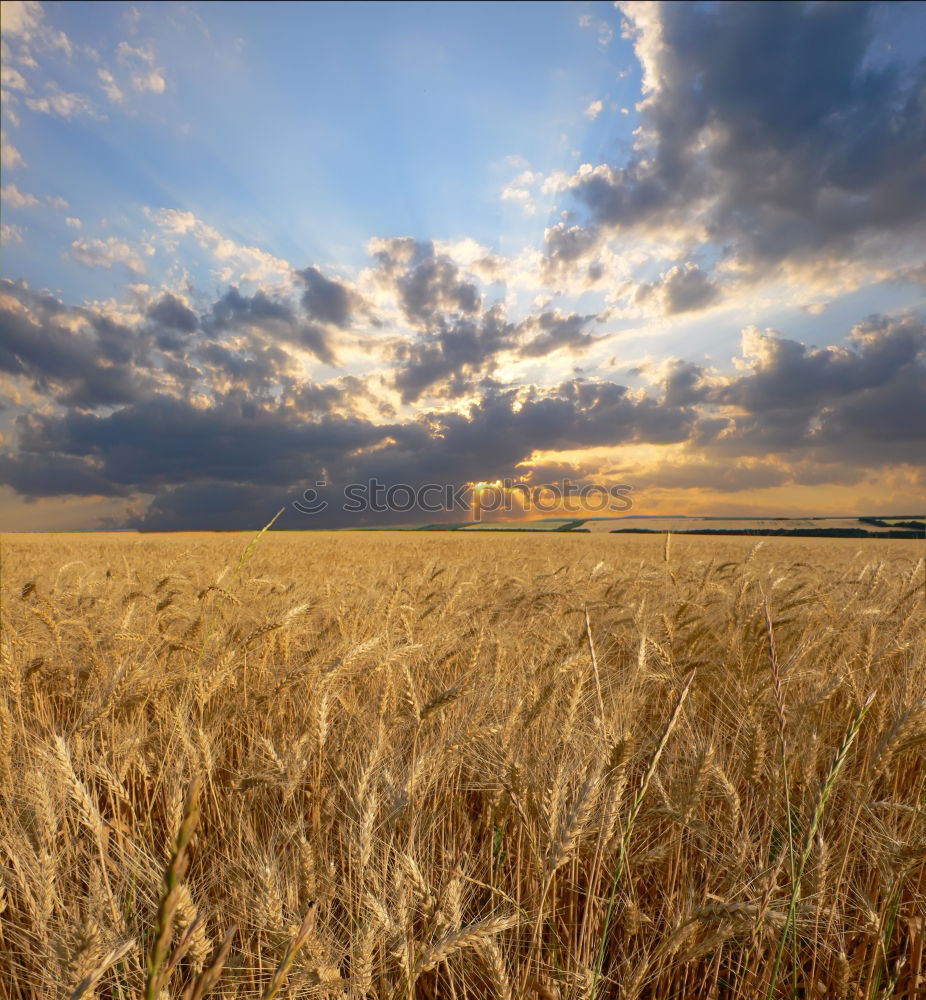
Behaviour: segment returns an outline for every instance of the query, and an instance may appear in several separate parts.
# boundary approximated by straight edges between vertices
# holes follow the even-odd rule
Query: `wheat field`
[[[919,542],[445,533],[269,533],[246,535],[6,536],[2,544],[3,636],[0,699],[0,992],[4,998],[496,998],[653,998],[905,998],[924,996],[924,912],[926,905],[926,666],[923,545]]]

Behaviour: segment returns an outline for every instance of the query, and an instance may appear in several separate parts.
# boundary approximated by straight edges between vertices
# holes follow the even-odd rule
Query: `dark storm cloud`
[[[376,405],[376,400],[363,380],[355,376],[344,376],[326,383],[304,382],[296,384],[289,388],[288,401],[299,415],[306,416],[325,414],[353,414],[358,402],[362,402]]]
[[[926,464],[926,324],[915,316],[898,319],[873,318],[855,328],[848,348],[813,348],[789,339],[754,333],[745,344],[752,357],[751,370],[711,390],[710,402],[734,409],[722,433],[704,446],[717,451],[740,454],[774,454],[812,457],[819,462],[874,467],[895,463]]]
[[[241,392],[214,400],[208,408],[166,395],[104,415],[70,412],[63,416],[29,420],[20,430],[20,454],[69,456],[92,463],[109,482],[149,493],[163,486],[204,478],[285,485],[302,480],[308,460],[322,464],[378,442],[395,430],[358,419],[327,417],[311,421],[300,420],[289,408],[262,406]]]
[[[571,449],[626,443],[684,441],[695,418],[694,412],[675,407],[666,408],[653,398],[637,398],[625,387],[609,382],[569,380],[547,391],[533,390],[527,398],[511,389],[487,393],[464,412],[430,413],[424,418],[429,431],[423,441],[415,440],[415,448],[397,468],[395,451],[386,448],[370,458],[384,471],[418,476],[434,474],[453,482],[512,475],[517,465],[537,450]]]
[[[321,361],[330,365],[337,365],[337,359],[331,345],[330,337],[322,327],[314,324],[303,324],[298,327],[297,336],[293,342],[311,352]]]
[[[251,296],[243,295],[236,286],[232,286],[212,307],[210,319],[206,327],[207,331],[219,339],[227,332],[243,329],[262,332],[268,336],[306,349],[326,364],[336,364],[336,359],[330,336],[324,328],[316,323],[307,322],[298,316],[292,304],[282,299],[272,297],[261,289]]]
[[[288,349],[302,347],[327,364],[337,363],[327,330],[302,318],[294,305],[260,291],[247,297],[231,286],[200,318],[173,294],[163,294],[142,306],[146,321],[132,325],[115,320],[98,307],[69,307],[48,292],[34,291],[22,283],[0,281],[0,371],[28,380],[32,387],[63,406],[90,409],[129,404],[154,397],[168,389],[175,394],[217,386],[220,391],[230,382],[259,395],[288,387],[298,363]]]
[[[55,496],[125,496],[131,491],[124,486],[112,482],[89,462],[70,456],[51,453],[0,454],[0,482],[11,487],[22,496],[31,499]]]
[[[926,346],[926,327],[922,321],[912,316],[897,320],[873,318],[855,328],[848,347],[813,348],[794,340],[755,331],[745,337],[745,345],[752,358],[751,371],[716,391],[714,401],[734,405],[752,413],[766,413],[779,408],[799,412],[813,411],[856,392],[889,384],[905,371],[922,371],[923,353]]]
[[[279,389],[286,380],[286,372],[292,360],[288,354],[275,345],[255,341],[250,343],[243,349],[232,349],[219,342],[209,341],[199,345],[192,354],[192,358],[198,367],[195,371],[197,376],[205,378],[211,384],[230,382],[254,395],[267,395]],[[188,382],[190,373],[184,373]]]
[[[596,343],[589,329],[598,316],[548,310],[513,324],[500,303],[486,307],[467,275],[428,243],[378,241],[378,275],[418,330],[413,340],[390,339],[392,371],[320,382],[308,380],[293,346],[309,347],[320,360],[334,360],[329,337],[351,315],[324,277],[310,269],[313,300],[302,304],[260,290],[249,296],[232,286],[198,316],[177,297],[159,292],[130,326],[97,307],[68,307],[52,295],[9,282],[0,283],[0,370],[44,394],[48,405],[28,416],[18,404],[8,408],[16,442],[0,458],[0,479],[23,496],[154,496],[152,507],[137,522],[141,527],[253,527],[322,477],[337,495],[350,482],[462,483],[517,476],[527,460],[542,452],[568,452],[636,445],[682,445],[683,460],[644,481],[667,488],[711,486],[729,491],[812,481],[850,481],[864,471],[900,463],[926,463],[926,326],[916,316],[872,317],[852,329],[845,346],[815,347],[750,328],[736,374],[723,376],[686,361],[669,362],[649,393],[599,379],[569,378],[550,388],[506,385],[497,380],[499,358],[540,358],[562,349],[577,355]],[[653,288],[668,312],[705,305],[715,293],[706,274],[691,264],[670,269]],[[412,417],[395,414],[382,387],[396,388],[406,404],[428,396],[442,402]],[[335,505],[311,526],[354,523]],[[476,400],[465,409],[440,408],[465,396]]]
[[[443,320],[434,330],[415,342],[401,342],[396,346],[395,357],[397,364],[394,381],[405,402],[413,402],[428,390],[440,385],[447,396],[460,396],[471,388],[471,378],[493,368],[495,354],[511,345],[515,330],[514,325],[506,321],[501,307],[495,306],[476,319]]]
[[[27,378],[35,388],[70,406],[92,407],[127,403],[142,397],[151,390],[154,380],[135,363],[145,363],[148,351],[144,336],[131,328],[115,322],[98,311],[67,306],[49,293],[32,291],[23,284],[2,279],[0,283],[0,371]]]
[[[670,365],[664,381],[664,401],[667,405],[676,406],[690,406],[701,402],[707,397],[709,390],[703,381],[704,372],[702,368],[690,362],[675,361]]]
[[[321,477],[331,485],[332,507],[311,526],[356,523],[340,509],[343,486],[375,477],[386,483],[455,483],[518,476],[525,461],[538,452],[649,444],[685,444],[686,459],[640,480],[656,488],[717,488],[730,491],[783,485],[833,463],[843,480],[880,465],[926,461],[926,386],[924,325],[914,318],[872,319],[854,329],[847,348],[816,348],[755,331],[746,336],[743,372],[729,377],[711,376],[687,361],[670,364],[652,396],[609,381],[569,379],[550,389],[503,387],[481,378],[478,399],[464,411],[430,411],[413,418],[378,423],[357,414],[358,401],[373,405],[376,398],[362,380],[347,376],[333,383],[283,382],[280,396],[239,389],[190,400],[160,394],[98,415],[72,408],[58,414],[19,418],[17,451],[2,457],[0,476],[24,496],[153,494],[153,506],[137,523],[143,527],[252,527]],[[490,353],[478,341],[471,353],[456,344],[452,370],[465,373],[468,357],[477,368]],[[222,369],[233,368],[229,357],[211,358]],[[502,340],[514,335],[504,324],[494,334]],[[434,377],[453,386],[444,366]],[[298,515],[288,513],[290,526],[305,526]],[[409,358],[405,376],[418,372]],[[393,522],[416,518],[397,514]]]
[[[814,450],[825,456],[839,455],[844,461],[857,463],[862,457],[870,465],[887,462],[892,455],[895,460],[926,467],[926,366],[920,365],[918,369],[908,369],[900,373],[888,384],[868,387],[822,413],[819,428],[812,435]]]
[[[471,392],[478,380],[494,371],[498,355],[504,351],[514,351],[523,357],[540,358],[564,348],[577,354],[593,345],[594,339],[585,329],[595,316],[547,311],[515,325],[506,320],[502,306],[498,303],[477,317],[435,320],[434,327],[415,341],[400,341],[395,345],[394,358],[397,364],[393,382],[405,402],[415,402],[428,390],[452,398]]]
[[[578,353],[594,344],[594,338],[586,332],[586,326],[596,317],[574,313],[566,315],[552,310],[531,318],[520,327],[519,333],[534,333],[532,337],[519,348],[523,357],[542,357],[562,348]]]
[[[513,351],[525,357],[542,357],[564,347],[576,353],[590,346],[594,339],[584,329],[594,317],[548,311],[515,324],[507,320],[502,304],[484,305],[477,287],[448,256],[437,254],[433,245],[406,238],[376,241],[374,254],[382,282],[392,289],[407,321],[422,331],[416,340],[397,340],[392,349],[396,367],[392,382],[406,403],[415,402],[428,392],[452,398],[472,392],[478,381],[492,375],[500,352]]]
[[[242,295],[238,287],[233,285],[211,307],[211,319],[216,329],[234,328],[240,325],[249,325],[264,329],[275,329],[275,323],[285,328],[295,323],[294,311],[290,303],[270,297],[263,289],[250,296]]]
[[[19,420],[19,452],[6,456],[1,467],[6,480],[29,495],[149,493],[157,496],[147,527],[180,524],[190,505],[210,496],[214,486],[218,497],[300,495],[297,488],[324,473],[334,489],[375,476],[384,481],[462,483],[485,476],[515,475],[518,465],[538,449],[573,448],[638,441],[667,442],[685,440],[696,417],[692,410],[665,406],[655,399],[634,397],[626,388],[611,383],[571,381],[523,399],[514,390],[490,391],[465,412],[431,412],[416,420],[380,424],[334,412],[357,394],[359,387],[344,382],[340,399],[319,385],[293,397],[289,404],[259,403],[245,393],[230,393],[206,405],[163,396],[101,415],[71,411],[59,416],[36,416]],[[235,526],[250,526],[250,508],[242,508]],[[207,527],[209,512],[204,506],[201,519],[186,524]],[[328,523],[345,523],[345,516],[333,508]]]
[[[433,243],[416,241],[406,237],[378,241],[374,257],[378,263],[382,278],[395,290],[400,305],[408,321],[417,326],[428,327],[449,313],[470,316],[480,311],[481,299],[477,286],[465,277],[458,265],[449,256],[436,253]]]
[[[564,347],[577,354],[595,341],[585,328],[596,317],[548,311],[514,324],[507,319],[502,304],[485,305],[477,287],[449,256],[438,254],[431,243],[405,238],[374,241],[373,254],[378,266],[380,281],[394,293],[405,318],[422,332],[416,338],[393,341],[392,356],[395,366],[392,383],[407,404],[418,401],[426,392],[452,399],[472,392],[495,371],[499,353],[509,351],[531,358],[540,358]]]
[[[165,328],[187,334],[192,333],[198,328],[198,320],[196,314],[190,309],[177,297],[169,293],[165,293],[162,297],[155,302],[150,303],[146,311],[149,318]]]
[[[296,272],[298,277],[305,283],[306,289],[302,297],[302,302],[309,314],[316,320],[322,323],[329,323],[341,328],[347,327],[351,321],[356,296],[347,286],[335,280],[325,277],[317,267],[310,267],[304,270]]]
[[[282,521],[277,523],[279,527],[306,527],[289,505],[294,496],[300,496],[300,491],[246,482],[196,481],[165,488],[157,494],[146,513],[132,520],[131,526],[153,531],[226,530],[247,530],[262,527],[280,508],[286,508]]]
[[[841,260],[858,252],[859,240],[871,233],[912,231],[926,216],[926,65],[901,66],[877,38],[874,17],[878,4],[860,3],[740,3],[631,5],[626,10],[643,36],[647,75],[654,87],[641,106],[640,152],[623,164],[603,165],[574,177],[572,191],[588,213],[588,228],[582,232],[554,227],[547,240],[551,260],[593,245],[603,232],[691,227],[744,263],[757,266],[818,255]],[[897,9],[896,16],[918,18],[917,11]]]
[[[359,523],[357,517],[339,508],[343,487],[351,482],[366,483],[372,476],[387,484],[408,483],[414,487],[427,482],[461,484],[485,478],[517,477],[519,465],[536,449],[582,447],[606,443],[647,440],[670,441],[683,439],[694,415],[674,408],[667,412],[654,400],[634,400],[625,388],[611,383],[583,383],[572,381],[518,405],[514,391],[489,394],[464,413],[432,413],[412,423],[367,429],[374,446],[361,453],[328,448],[323,454],[308,441],[297,457],[302,476],[288,485],[252,475],[246,478],[187,483],[181,479],[159,491],[149,512],[138,524],[145,528],[212,527],[250,528],[299,495],[303,484],[311,486],[323,468],[330,486],[320,494],[332,500],[330,509],[309,519],[288,509],[281,525],[292,527],[320,527]],[[367,523],[398,523],[423,519],[421,512],[368,516]],[[208,461],[201,469],[201,476],[212,475],[213,467]]]
[[[549,448],[577,448],[629,443],[674,443],[687,440],[695,413],[687,408],[666,405],[653,397],[633,395],[627,387],[611,382],[574,379],[559,385],[556,396],[523,404],[517,415],[524,414],[523,420],[539,426],[549,440],[555,442]]]

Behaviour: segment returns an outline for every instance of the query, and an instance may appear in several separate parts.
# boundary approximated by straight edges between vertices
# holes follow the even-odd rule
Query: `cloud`
[[[587,325],[594,317],[573,313],[567,315],[555,310],[531,317],[518,328],[520,333],[530,333],[534,335],[520,346],[521,356],[532,358],[543,357],[557,350],[566,349],[574,353],[579,353],[592,345],[595,339],[586,332]]]
[[[795,477],[789,467],[771,462],[756,461],[751,459],[723,462],[698,460],[694,461],[684,460],[673,461],[669,459],[635,476],[634,489],[640,492],[652,490],[687,490],[704,489],[724,494],[783,486],[793,483]]]
[[[661,275],[657,282],[639,285],[633,300],[638,303],[644,303],[653,298],[658,302],[661,310],[666,315],[671,315],[700,310],[716,302],[720,295],[719,288],[698,265],[690,262],[680,265],[675,265]]]
[[[15,37],[28,42],[40,29],[44,15],[40,3],[27,0],[4,0],[2,7],[2,31],[4,36]]]
[[[166,89],[166,81],[160,69],[152,69],[132,75],[132,85],[135,90],[141,93],[163,94]]]
[[[508,389],[485,377],[498,354],[524,345],[529,357],[584,343],[583,317],[547,312],[520,326],[506,320],[500,304],[471,317],[453,309],[396,357],[396,388],[411,400],[438,383],[448,399],[458,386],[480,385],[479,397],[463,411],[429,411],[395,422],[370,383],[351,375],[320,384],[308,381],[286,346],[306,347],[314,329],[311,315],[296,304],[261,290],[249,296],[231,287],[206,310],[198,310],[174,292],[161,291],[143,300],[124,323],[100,307],[70,307],[51,294],[6,281],[0,287],[0,368],[43,394],[53,405],[23,410],[15,423],[15,443],[0,463],[4,476],[23,496],[155,494],[148,527],[193,519],[189,498],[228,504],[237,496],[242,506],[225,511],[229,524],[245,524],[259,498],[291,494],[300,483],[314,481],[321,467],[342,485],[359,476],[424,481],[435,476],[457,483],[482,475],[511,474],[538,448],[595,446],[605,442],[685,440],[695,413],[607,382],[571,380],[548,388]],[[418,266],[414,248],[401,274]],[[334,512],[332,523],[344,523],[343,515]]]
[[[671,406],[692,406],[705,401],[708,396],[709,388],[705,381],[705,371],[694,363],[673,359],[667,363],[663,379],[664,401]]]
[[[710,450],[740,454],[777,454],[854,468],[876,468],[892,463],[926,464],[926,322],[914,315],[898,318],[873,317],[853,328],[848,346],[815,348],[751,326],[743,332],[743,374],[719,382],[710,392],[709,400],[732,414],[723,430],[707,443]]]
[[[537,206],[531,188],[541,180],[541,175],[528,170],[524,170],[502,189],[500,196],[502,201],[510,201],[520,204],[526,216],[536,214]]]
[[[116,81],[112,73],[108,70],[102,67],[97,70],[98,79],[107,97],[112,103],[121,104],[125,101],[125,94]]]
[[[595,120],[600,115],[604,108],[604,104],[602,100],[598,99],[590,103],[585,110],[584,115],[590,120]]]
[[[717,489],[732,492],[817,482],[853,482],[877,469],[926,463],[926,325],[918,316],[872,317],[854,326],[844,344],[817,348],[759,328],[747,328],[736,370],[728,375],[679,359],[649,371],[646,391],[601,378],[560,378],[551,385],[510,385],[499,381],[500,359],[539,358],[560,350],[583,352],[595,342],[588,330],[596,316],[548,308],[518,323],[508,320],[500,302],[465,313],[454,290],[466,277],[444,273],[436,290],[426,281],[427,323],[410,338],[393,336],[389,374],[345,375],[320,383],[307,378],[300,352],[309,351],[328,364],[334,360],[330,337],[353,317],[334,285],[354,289],[309,267],[299,282],[307,303],[262,288],[249,295],[232,286],[205,307],[174,291],[139,289],[136,310],[123,320],[105,306],[70,307],[55,296],[7,281],[0,284],[0,370],[44,396],[48,406],[19,406],[0,472],[22,496],[154,496],[149,511],[131,522],[142,527],[247,527],[324,475],[333,490],[375,476],[385,483],[463,482],[525,475],[537,454],[573,455],[576,469],[587,468],[589,449],[668,449],[669,458],[639,469],[638,484],[656,489]],[[402,240],[381,245],[379,275],[394,291],[401,306],[404,278],[443,256],[433,248]],[[399,419],[388,405],[383,386],[416,408]],[[334,507],[313,525],[350,523],[350,517]]]
[[[0,242],[7,245],[15,243],[21,245],[24,241],[24,232],[22,227],[7,223],[3,223],[0,229]]]
[[[435,253],[449,258],[465,272],[485,282],[505,281],[511,264],[509,259],[492,251],[470,237],[454,241],[433,240]]]
[[[398,341],[393,360],[397,363],[393,383],[406,403],[417,401],[425,392],[442,386],[443,394],[452,398],[463,395],[472,388],[472,378],[493,370],[496,355],[513,344],[515,327],[505,320],[502,308],[497,305],[478,318],[459,317],[442,321],[438,326],[416,342]]]
[[[301,300],[308,313],[319,322],[328,323],[341,328],[347,327],[350,323],[354,310],[358,304],[356,293],[342,283],[324,276],[317,267],[310,267],[295,273],[307,286]]]
[[[23,497],[34,499],[56,496],[127,496],[130,490],[115,484],[88,462],[72,456],[61,455],[23,454],[14,455],[0,453],[0,480]]]
[[[611,25],[606,21],[602,19],[597,20],[587,13],[579,16],[578,23],[580,27],[594,29],[599,43],[603,47],[607,47],[614,35],[614,31]]]
[[[543,274],[545,279],[552,282],[563,276],[574,273],[578,268],[588,267],[601,243],[600,235],[595,231],[577,224],[560,222],[544,230],[545,253],[543,267]]]
[[[444,314],[450,312],[466,316],[478,312],[481,302],[479,290],[474,282],[466,278],[457,264],[447,255],[437,253],[433,243],[416,241],[409,237],[391,238],[370,241],[370,250],[379,265],[381,280],[396,291],[404,314],[408,321],[417,326],[428,327]]]
[[[94,457],[97,467],[116,489],[146,492],[204,479],[272,484],[285,488],[306,478],[309,463],[337,460],[346,453],[380,442],[390,431],[362,421],[325,416],[316,420],[299,420],[297,415],[282,407],[256,406],[242,395],[234,393],[215,399],[206,407],[185,400],[162,396],[127,406],[109,414],[76,413],[33,421],[22,438],[25,454],[66,456],[87,462]]]
[[[784,408],[798,414],[818,407],[842,396],[886,384],[902,370],[918,364],[926,344],[926,326],[916,318],[909,317],[899,320],[871,319],[854,327],[850,339],[850,346],[815,348],[784,338],[772,331],[749,327],[742,334],[742,349],[748,374],[736,378],[717,392],[717,399],[754,414]]]
[[[121,41],[117,48],[117,58],[122,65],[132,68],[131,83],[133,89],[140,93],[163,94],[166,89],[166,82],[163,67],[156,66],[157,58],[153,46],[150,42],[135,47],[125,41]]]
[[[0,189],[0,197],[6,209],[19,210],[35,207],[43,203],[50,208],[56,211],[61,211],[69,207],[68,202],[59,196],[46,196],[41,199],[30,193],[21,191],[15,184],[7,184]]]
[[[39,204],[39,200],[34,195],[22,192],[13,184],[9,184],[0,189],[0,195],[7,204],[9,208],[16,209],[20,209],[35,206]]]
[[[867,256],[870,265],[880,264],[885,247],[877,240],[914,232],[926,218],[926,167],[921,152],[926,144],[926,63],[907,65],[889,56],[872,60],[876,4],[624,4],[622,10],[645,75],[635,153],[622,162],[585,165],[570,179],[570,191],[585,212],[586,252],[608,235],[687,233],[690,240],[723,247],[725,267],[758,276],[770,267],[832,267]],[[556,229],[549,244],[550,257],[557,255]]]
[[[80,94],[61,91],[55,84],[49,84],[49,93],[42,97],[27,98],[25,103],[31,110],[67,119],[83,115],[96,118],[102,117],[95,109],[90,101]]]
[[[147,244],[130,245],[113,236],[105,239],[93,238],[82,238],[72,242],[70,250],[72,256],[88,267],[110,269],[119,264],[123,265],[134,274],[143,274],[145,270],[145,259],[155,254],[154,248]]]
[[[5,131],[0,130],[0,165],[4,169],[9,170],[26,166],[25,161],[18,150],[8,139]]]
[[[304,349],[326,364],[335,365],[337,361],[331,337],[327,330],[316,323],[302,319],[288,301],[271,296],[261,289],[251,296],[244,295],[233,285],[222,297],[213,304],[207,329],[219,335],[224,331],[244,328]]]
[[[239,244],[225,236],[217,229],[200,219],[193,212],[174,209],[148,210],[148,215],[167,238],[167,247],[172,250],[176,245],[171,237],[189,236],[212,254],[218,265],[213,274],[222,282],[262,282],[270,280],[290,281],[294,270],[287,262],[260,248]]]
[[[5,65],[0,69],[0,84],[5,91],[15,91],[23,93],[28,93],[31,89],[26,80],[20,72],[11,66]]]
[[[244,391],[253,400],[272,396],[278,400],[295,398],[305,381],[305,364],[297,352],[309,352],[329,365],[336,362],[328,333],[299,314],[297,306],[261,291],[245,297],[233,286],[201,312],[180,295],[164,290],[149,296],[140,288],[137,309],[118,312],[104,305],[73,307],[47,292],[32,291],[26,284],[0,281],[0,370],[22,379],[58,405],[88,409],[129,403],[157,394],[188,398],[204,394]]]
[[[101,312],[68,306],[48,293],[34,292],[23,285],[3,279],[0,283],[0,371],[29,379],[35,388],[70,406],[93,407],[127,403],[149,391],[155,383],[154,377],[134,364],[144,360],[146,346],[137,333],[130,328],[114,321]]]
[[[486,390],[502,356],[539,359],[563,348],[577,354],[594,343],[584,326],[596,317],[548,310],[515,323],[508,318],[503,302],[487,303],[470,269],[483,269],[486,280],[494,281],[507,269],[486,256],[487,252],[477,244],[456,248],[456,259],[449,244],[438,246],[405,238],[372,241],[368,249],[377,262],[376,280],[396,299],[402,318],[411,326],[412,336],[395,336],[387,343],[388,361],[394,366],[390,381],[406,404],[418,402],[425,394],[452,400]]]
[[[664,411],[655,400],[635,400],[623,387],[608,383],[581,383],[572,381],[522,401],[512,391],[490,394],[463,413],[435,413],[401,424],[376,424],[361,418],[330,415],[307,417],[269,401],[260,406],[236,393],[218,397],[205,406],[163,396],[130,404],[107,414],[80,413],[32,418],[20,428],[20,450],[5,457],[3,472],[27,496],[91,492],[107,495],[156,494],[149,513],[138,521],[143,528],[202,527],[206,524],[243,527],[273,497],[278,504],[296,496],[325,469],[335,492],[350,482],[376,477],[385,482],[466,482],[484,476],[511,475],[538,446],[570,447],[617,441],[674,441],[686,437],[690,414]],[[345,514],[336,507],[312,524],[345,523]]]
[[[15,41],[20,47],[18,54],[19,61],[27,65],[35,65],[29,47],[40,49],[56,49],[68,56],[72,53],[72,44],[65,32],[52,28],[45,20],[43,6],[36,0],[3,0],[2,9],[2,33],[4,41]]]
[[[197,329],[198,323],[197,315],[178,297],[170,293],[165,293],[157,300],[150,303],[147,308],[146,313],[148,317],[168,329],[182,333],[192,333]]]

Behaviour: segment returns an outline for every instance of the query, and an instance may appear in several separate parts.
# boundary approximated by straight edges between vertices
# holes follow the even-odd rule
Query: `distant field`
[[[926,624],[922,541],[504,533],[404,532],[242,535],[16,535],[2,538],[2,650],[0,685],[0,998],[160,997],[518,1000],[747,1000],[800,997],[883,1000],[922,997],[926,900]]]
[[[852,532],[875,536],[901,531],[909,538],[926,537],[926,517],[911,518],[730,518],[666,517],[623,515],[617,517],[521,520],[422,526],[421,530],[506,531],[529,531],[626,532],[721,533],[754,534],[774,532],[782,534],[792,532],[796,535]]]
[[[548,520],[528,521],[484,522],[463,525],[461,530],[472,531],[496,530],[511,531],[519,530],[524,531],[557,531],[576,523],[575,519]]]

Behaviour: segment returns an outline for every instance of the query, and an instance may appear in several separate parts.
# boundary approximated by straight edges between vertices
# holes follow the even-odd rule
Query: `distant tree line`
[[[926,521],[910,519],[911,520],[894,520],[889,522],[879,518],[871,517],[860,517],[858,520],[863,523],[878,527],[889,528],[904,528],[914,530],[921,532],[926,532]]]

